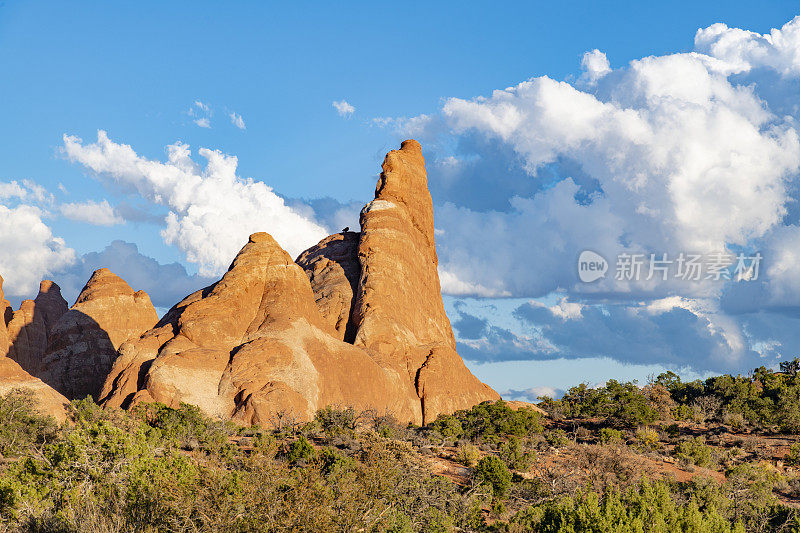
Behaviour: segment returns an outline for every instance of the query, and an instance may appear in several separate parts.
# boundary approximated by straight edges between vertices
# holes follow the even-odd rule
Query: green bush
[[[680,459],[695,465],[706,468],[715,468],[719,465],[719,460],[714,449],[706,444],[704,437],[700,436],[694,438],[690,438],[679,443],[676,447],[674,453]]]
[[[356,430],[358,419],[356,411],[352,407],[340,408],[329,406],[317,411],[315,415],[315,421],[320,427],[329,437],[342,435],[345,434],[350,435]]]
[[[485,439],[495,436],[507,436],[512,435],[522,437],[542,432],[541,414],[533,409],[525,407],[515,410],[510,408],[506,402],[501,400],[494,402],[486,401],[467,410],[458,411],[452,415],[441,415],[429,426],[445,437],[457,439],[464,438],[472,440]]]
[[[611,428],[602,428],[600,431],[600,440],[601,444],[609,445],[618,444],[622,442],[623,436],[622,432],[618,430]]]
[[[492,489],[493,497],[500,499],[504,498],[511,486],[512,475],[505,463],[497,457],[493,456],[488,456],[481,459],[474,471],[474,476],[479,482],[488,484]]]
[[[745,533],[742,522],[735,522],[725,517],[713,507],[702,507],[692,498],[685,504],[676,501],[666,483],[662,482],[649,483],[645,482],[621,493],[614,490],[603,493],[591,492],[579,492],[574,496],[568,496],[525,508],[512,518],[508,530],[513,533],[527,531],[605,533],[609,532],[624,533],[636,533],[646,531],[650,533],[670,533],[678,531],[698,533]]]
[[[640,447],[646,450],[655,450],[659,445],[659,436],[657,432],[650,428],[641,428],[635,432],[636,441]]]
[[[171,408],[163,404],[156,403],[138,405],[135,413],[152,428],[158,429],[165,438],[173,440],[181,447],[185,449],[192,449],[201,448],[205,450],[217,450],[226,446],[230,430],[228,425],[221,421],[211,419],[205,416],[197,406],[182,403],[178,409]]]
[[[314,447],[310,443],[304,436],[300,436],[290,444],[286,455],[287,459],[290,463],[294,463],[300,460],[309,460],[313,458],[315,453]]]
[[[527,471],[531,466],[535,460],[535,453],[526,449],[522,440],[512,436],[505,442],[500,445],[499,456],[504,463],[511,469],[516,470]]]
[[[796,466],[800,465],[800,442],[795,442],[789,446],[789,451],[785,459],[785,463],[790,466]]]
[[[572,418],[606,418],[610,423],[623,427],[631,428],[652,423],[659,418],[659,411],[648,397],[646,393],[633,382],[621,383],[615,380],[609,380],[604,387],[590,388],[586,383],[573,387],[559,400],[543,402],[542,406],[550,412],[559,411]],[[668,392],[664,387],[660,387],[665,396],[662,403],[667,404],[671,402]]]
[[[465,443],[459,445],[456,451],[455,460],[460,463],[468,467],[474,467],[480,458],[480,454],[477,448],[473,444]]]
[[[27,389],[15,389],[0,397],[0,456],[18,455],[29,451],[34,447],[54,438],[58,427],[52,418],[41,415],[36,408],[36,400],[33,392]]]

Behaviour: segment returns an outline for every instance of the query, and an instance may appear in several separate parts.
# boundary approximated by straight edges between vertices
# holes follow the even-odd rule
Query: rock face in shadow
[[[68,400],[56,391],[40,380],[34,377],[27,372],[15,361],[6,355],[11,346],[10,339],[7,329],[7,323],[11,323],[13,312],[10,305],[5,298],[3,288],[3,280],[0,276],[0,396],[4,395],[15,389],[24,389],[32,391],[36,398],[39,410],[44,414],[52,416],[60,423],[66,419],[66,407]]]
[[[13,315],[13,310],[10,304],[5,297],[3,287],[4,281],[1,275],[0,278],[0,356],[6,356],[10,347],[10,341],[7,329],[7,325],[10,321]]]
[[[38,375],[42,369],[42,357],[46,349],[49,337],[53,328],[59,319],[67,312],[68,306],[61,294],[59,286],[51,281],[45,280],[40,283],[39,293],[34,300],[25,300],[21,302],[20,309],[14,312],[10,321],[7,326],[10,346],[6,355],[14,360],[27,372],[33,375]]]
[[[299,420],[310,419],[318,408],[336,404],[395,412],[404,419],[416,419],[418,406],[408,395],[402,377],[395,372],[381,368],[363,351],[338,339],[335,328],[320,314],[306,274],[267,233],[255,233],[239,253],[228,271],[219,282],[188,297],[169,311],[155,327],[137,340],[124,344],[101,394],[106,405],[128,407],[140,402],[159,401],[176,407],[180,402],[198,404],[207,414],[234,419],[247,424],[268,424],[277,413],[290,413]]]
[[[351,313],[355,299],[361,270],[358,255],[360,233],[347,231],[329,236],[313,247],[302,253],[296,260],[297,264],[303,268],[309,278],[316,302],[324,320],[336,330],[340,339],[352,343],[355,336],[355,326],[351,318]]]
[[[41,369],[35,374],[70,399],[81,399],[91,394],[96,399],[117,355],[117,350],[126,341],[138,337],[158,322],[158,317],[148,295],[143,291],[136,292],[123,280],[104,267],[94,272],[72,307],[61,316],[51,329],[47,346],[42,357]]]
[[[46,415],[52,416],[60,424],[66,420],[66,410],[69,400],[41,380],[32,376],[23,370],[21,366],[8,357],[0,357],[0,397],[16,389],[23,389],[32,391],[37,401],[39,411]]]

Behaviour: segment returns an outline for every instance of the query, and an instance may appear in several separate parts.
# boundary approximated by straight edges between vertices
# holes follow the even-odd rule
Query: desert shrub
[[[611,428],[606,427],[600,430],[600,441],[602,444],[609,445],[617,444],[622,442],[623,436],[622,432],[618,430]]]
[[[225,422],[210,419],[203,414],[197,406],[182,403],[178,409],[171,408],[161,403],[152,403],[138,405],[134,413],[151,427],[159,430],[164,437],[175,441],[181,448],[190,449],[219,450],[227,445],[230,428]],[[93,420],[90,416],[87,421]]]
[[[800,442],[795,442],[789,446],[789,451],[785,458],[785,463],[790,466],[800,466]]]
[[[401,424],[392,414],[376,415],[369,413],[363,413],[362,416],[367,416],[369,422],[372,428],[380,435],[385,438],[392,439],[401,439],[406,437],[406,426]]]
[[[289,444],[286,454],[286,459],[291,463],[295,463],[301,460],[309,460],[313,458],[315,453],[314,447],[311,444],[305,437],[301,435]]]
[[[494,402],[486,401],[467,410],[458,411],[452,415],[441,415],[429,426],[444,436],[455,439],[466,438],[474,441],[499,436],[511,435],[521,437],[531,435],[542,431],[541,414],[530,408],[525,407],[515,410],[510,408],[506,402],[501,400]]]
[[[585,441],[590,439],[592,435],[591,431],[587,428],[583,426],[579,426],[574,430],[575,439],[578,440]]]
[[[607,419],[610,424],[631,428],[652,423],[659,418],[659,409],[666,408],[671,405],[668,390],[662,386],[652,386],[645,390],[640,389],[635,382],[622,383],[612,379],[608,381],[604,387],[590,388],[586,383],[573,387],[559,400],[542,401],[541,406],[550,412],[557,410],[563,411],[565,416],[575,418],[592,418],[599,417]]]
[[[535,452],[528,450],[524,443],[521,439],[512,436],[505,442],[500,445],[499,456],[510,469],[527,471],[536,459]]]
[[[0,397],[0,456],[17,455],[25,452],[36,446],[54,438],[57,427],[53,419],[42,415],[37,411],[35,395],[32,391],[25,389],[15,389]]]
[[[486,456],[480,460],[474,472],[475,479],[479,482],[488,484],[492,489],[493,496],[500,499],[504,498],[511,486],[512,475],[505,463],[496,456]]]
[[[746,421],[744,417],[741,413],[731,412],[727,410],[723,410],[722,419],[723,424],[729,426],[736,431],[740,431],[744,429]]]
[[[705,443],[705,439],[701,436],[698,437],[690,438],[679,443],[676,447],[674,451],[675,456],[686,463],[693,464],[705,468],[716,468],[720,462],[717,454],[713,448]]]
[[[477,448],[477,447],[469,443],[463,443],[458,446],[455,457],[456,461],[468,467],[472,467],[475,466],[480,458],[480,453]]]
[[[635,436],[638,446],[646,450],[655,450],[659,445],[659,435],[654,429],[648,428],[642,428],[636,431]]]
[[[657,533],[670,533],[676,531],[690,531],[700,533],[744,533],[743,524],[729,520],[712,507],[703,508],[692,498],[686,505],[675,501],[667,484],[663,482],[644,482],[623,492],[612,490],[601,493],[591,491],[581,492],[574,496],[567,496],[529,507],[519,512],[510,520],[509,532],[537,531],[570,532],[576,531],[602,533],[611,531],[625,533],[645,531]]]
[[[567,446],[571,443],[566,433],[563,429],[558,428],[556,429],[544,432],[543,435],[545,440],[550,446],[558,448]]]
[[[674,420],[683,421],[688,421],[693,419],[694,410],[690,406],[685,404],[681,404],[674,407],[672,411],[672,416]]]
[[[317,411],[315,415],[315,421],[325,433],[329,437],[345,434],[352,434],[355,430],[357,426],[358,418],[356,411],[351,407],[339,408],[328,406]]]

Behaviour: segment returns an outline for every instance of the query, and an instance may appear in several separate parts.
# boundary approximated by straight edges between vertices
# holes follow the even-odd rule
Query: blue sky
[[[164,307],[217,274],[249,223],[276,234],[288,250],[300,249],[321,234],[354,224],[359,206],[370,199],[383,154],[410,135],[423,141],[436,210],[446,305],[470,368],[499,390],[534,395],[543,387],[562,389],[579,381],[600,382],[610,377],[642,379],[667,367],[691,377],[714,371],[741,371],[797,354],[799,274],[792,271],[798,199],[796,124],[800,53],[794,24],[770,41],[757,37],[792,21],[797,9],[791,2],[541,3],[466,4],[462,2],[294,4],[183,2],[91,3],[6,0],[0,4],[0,225],[1,269],[11,301],[33,296],[36,278],[53,277],[73,299],[93,268],[109,266]],[[711,252],[713,247],[765,252],[763,279],[756,284],[575,284],[573,256],[588,246],[611,258],[622,250],[666,253]],[[168,184],[167,147],[187,147],[196,167],[178,184]],[[235,174],[206,168],[200,147],[219,152],[219,164],[237,163]],[[353,112],[340,114],[332,103],[347,101]],[[207,202],[181,203],[186,192]],[[200,190],[189,184],[196,177],[207,182]],[[681,121],[668,129],[669,116]]]

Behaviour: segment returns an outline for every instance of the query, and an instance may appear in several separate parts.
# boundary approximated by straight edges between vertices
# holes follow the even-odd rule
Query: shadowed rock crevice
[[[361,233],[348,231],[329,236],[316,245],[302,253],[296,260],[297,264],[303,268],[310,281],[315,296],[315,300],[324,319],[335,328],[343,341],[353,344],[357,328],[352,316],[358,284],[361,274],[361,266],[358,259],[358,246]]]

